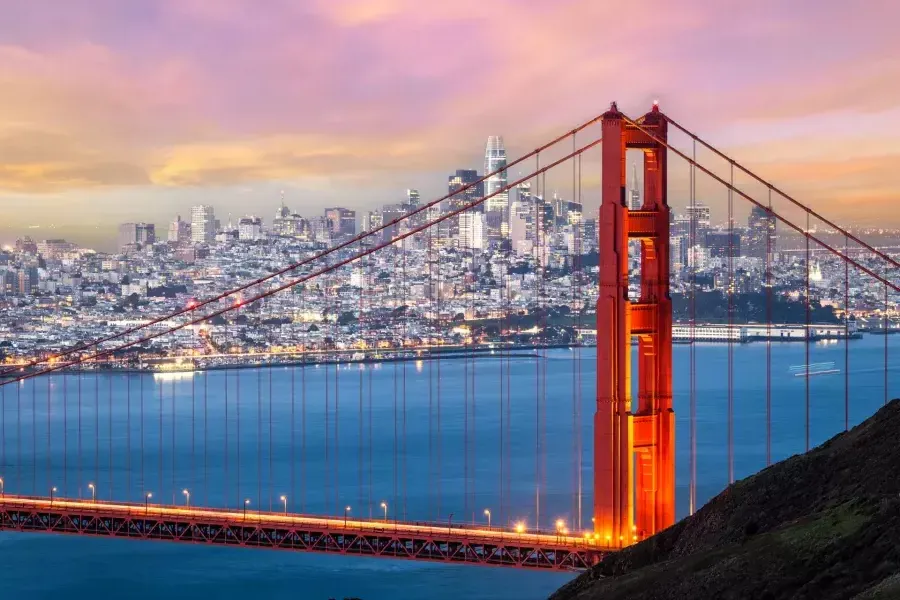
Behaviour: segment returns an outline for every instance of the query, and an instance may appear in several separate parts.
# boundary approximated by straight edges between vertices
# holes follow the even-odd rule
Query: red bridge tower
[[[666,148],[640,128],[665,141],[668,124],[656,105],[633,126],[613,104],[602,120],[602,197],[599,222],[599,295],[597,305],[597,402],[594,423],[594,531],[613,546],[628,545],[635,535],[650,535],[675,523],[675,426],[672,402],[672,349],[671,332],[672,310],[669,289],[669,209],[667,201]],[[626,207],[626,151],[630,147],[644,152],[644,196],[642,209],[630,212]],[[628,301],[628,240],[641,241],[641,288],[639,302]],[[638,337],[637,406],[632,407],[631,336]]]

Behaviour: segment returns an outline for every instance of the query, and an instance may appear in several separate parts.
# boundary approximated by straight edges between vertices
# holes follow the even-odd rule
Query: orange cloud
[[[478,167],[482,140],[490,133],[504,133],[512,154],[530,149],[544,137],[603,111],[611,99],[631,113],[642,113],[657,96],[663,109],[790,189],[817,194],[838,208],[849,197],[889,198],[900,190],[890,162],[900,144],[900,61],[900,43],[891,29],[900,17],[900,5],[889,0],[861,3],[851,12],[838,0],[788,3],[772,0],[750,3],[668,2],[649,0],[634,8],[597,0],[424,2],[413,0],[269,0],[264,10],[252,0],[135,0],[135,16],[103,0],[72,0],[57,7],[58,29],[48,30],[37,2],[9,6],[0,34],[0,182],[0,194],[63,193],[113,186],[145,190],[237,185],[330,177],[336,186],[360,178],[392,185],[407,172],[410,179],[467,165]],[[862,136],[852,115],[869,115],[868,123]],[[436,177],[431,192],[440,192],[446,181]]]

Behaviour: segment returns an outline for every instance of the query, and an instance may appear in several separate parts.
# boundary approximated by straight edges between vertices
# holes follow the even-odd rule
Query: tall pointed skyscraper
[[[632,211],[636,211],[641,209],[642,203],[638,182],[637,165],[633,162],[632,169],[631,183],[628,200],[628,208]]]
[[[508,220],[509,196],[508,191],[501,191],[507,184],[507,172],[505,168],[507,164],[507,157],[502,136],[489,136],[486,146],[485,155],[485,176],[499,170],[499,172],[488,177],[484,183],[484,193],[486,197],[497,192],[486,200],[485,207],[488,225],[488,239],[499,239],[508,232]]]

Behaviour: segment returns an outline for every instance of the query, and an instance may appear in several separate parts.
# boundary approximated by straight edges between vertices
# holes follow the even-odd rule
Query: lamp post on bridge
[[[388,506],[386,502],[382,501],[380,504],[381,507],[384,511],[384,521],[387,522],[388,518],[387,509],[388,511]]]
[[[449,513],[448,518],[448,536],[451,532],[452,528],[452,519],[454,515],[454,513]]]
[[[186,507],[190,509],[190,493],[188,489],[184,489],[182,493],[186,498]]]
[[[147,492],[145,496],[145,514],[146,516],[149,512],[149,501],[152,497],[152,492]]]
[[[92,503],[97,501],[96,500],[96,489],[94,484],[89,482],[88,487],[91,491],[92,499]]]
[[[488,523],[488,530],[491,530],[491,512],[489,509],[485,509],[483,514],[487,517]]]
[[[250,503],[250,502],[249,498],[244,500],[243,509],[243,520],[246,521],[247,512],[247,508]]]
[[[53,504],[54,494],[57,490],[57,489],[54,485],[50,490],[50,506],[52,507]]]
[[[0,477],[0,497],[1,499],[4,495],[4,481],[2,477]]]
[[[347,528],[348,516],[349,511],[350,512],[351,508],[349,505],[345,507],[344,512],[344,527]]]
[[[283,503],[284,507],[284,514],[287,515],[287,497],[286,495],[282,495],[281,494],[280,499]]]

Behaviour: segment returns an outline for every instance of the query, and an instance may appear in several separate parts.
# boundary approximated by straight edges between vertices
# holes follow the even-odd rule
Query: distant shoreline
[[[537,358],[539,350],[587,348],[596,348],[596,344],[548,344],[539,346],[502,346],[484,345],[472,348],[456,347],[444,351],[430,349],[421,355],[399,356],[367,356],[357,359],[352,358],[357,352],[342,350],[321,352],[314,355],[336,354],[342,357],[319,360],[310,360],[258,361],[250,363],[237,363],[206,365],[200,367],[172,368],[159,369],[153,366],[161,363],[166,364],[173,359],[159,358],[148,359],[149,364],[141,367],[86,369],[72,368],[80,372],[95,373],[121,373],[125,374],[144,373],[183,373],[228,370],[236,370],[272,367],[289,367],[346,364],[369,364],[464,359],[476,356],[480,358]],[[810,341],[820,341],[826,339],[837,341],[862,339],[864,333],[870,333],[874,335],[892,335],[900,331],[867,330],[856,333],[847,338],[841,337],[814,339]],[[704,344],[729,344],[728,339],[696,339],[693,343]],[[807,340],[799,338],[775,338],[770,341],[776,343],[802,343]],[[764,343],[768,340],[752,338],[745,340],[731,340],[736,344]],[[22,376],[22,371],[8,374],[0,374],[0,380],[11,379]],[[673,345],[691,345],[691,340],[675,339]],[[674,325],[684,327],[687,323],[675,323]],[[632,339],[632,345],[637,345],[637,339]]]

